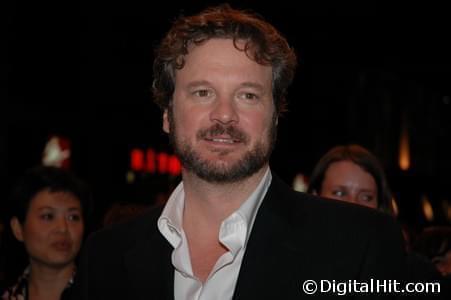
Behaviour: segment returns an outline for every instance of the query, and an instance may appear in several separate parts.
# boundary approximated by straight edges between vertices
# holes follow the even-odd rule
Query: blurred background
[[[151,91],[153,49],[179,14],[191,14],[219,1],[115,2],[77,1],[49,5],[42,2],[27,3],[19,0],[2,3],[2,19],[7,30],[1,39],[5,55],[1,55],[0,134],[0,211],[3,219],[10,186],[24,170],[63,153],[64,163],[92,187],[95,200],[95,216],[100,217],[113,202],[150,204],[163,200],[179,180],[180,167],[161,129],[161,113],[152,100]],[[289,111],[279,122],[279,141],[272,159],[272,168],[290,185],[299,173],[307,178],[320,157],[336,144],[358,143],[367,148],[379,157],[387,173],[402,222],[417,230],[429,225],[451,224],[451,110],[449,24],[444,8],[419,6],[399,7],[389,6],[357,7],[341,3],[308,5],[289,1],[278,1],[266,4],[261,1],[230,1],[233,7],[251,9],[261,14],[285,35],[297,52],[300,62],[295,81],[289,91]]]

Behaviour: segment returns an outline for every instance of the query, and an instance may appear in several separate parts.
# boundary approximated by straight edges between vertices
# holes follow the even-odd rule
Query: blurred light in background
[[[165,152],[157,152],[151,148],[144,150],[136,148],[131,150],[130,155],[130,167],[132,171],[137,172],[145,172],[153,174],[167,174],[173,176],[179,176],[181,173],[181,164],[177,156],[169,154]],[[130,182],[128,178],[129,178],[127,174],[127,182]]]
[[[427,221],[432,222],[434,219],[434,214],[432,206],[427,196],[425,195],[424,194],[421,201],[422,209],[423,213]]]
[[[448,220],[449,221],[451,221],[451,205],[448,200],[444,199],[442,202],[442,205],[444,213]]]
[[[403,122],[400,139],[399,150],[399,166],[401,170],[406,171],[410,168],[410,152],[409,137],[406,122]]]
[[[169,155],[166,153],[162,152],[157,155],[158,171],[160,174],[164,174],[168,173]]]
[[[42,164],[46,166],[50,166],[67,169],[70,167],[71,145],[70,140],[64,137],[54,135],[50,137],[45,146],[42,156]]]
[[[130,184],[134,183],[135,179],[135,173],[132,171],[128,171],[126,174],[126,181],[129,185]]]
[[[131,169],[135,171],[142,171],[144,168],[144,154],[142,150],[140,149],[133,149],[131,152]]]
[[[181,165],[180,161],[177,157],[173,155],[170,159],[169,162],[169,169],[168,167],[169,174],[173,176],[177,176],[181,174]]]
[[[399,214],[399,207],[397,203],[395,198],[393,197],[391,201],[392,208],[394,216],[398,216]]]
[[[151,173],[155,173],[156,171],[156,154],[154,150],[152,149],[147,149],[146,156],[146,167],[147,171]]]
[[[306,192],[308,188],[308,181],[305,175],[304,175],[300,173],[296,175],[293,181],[293,189],[300,192]]]

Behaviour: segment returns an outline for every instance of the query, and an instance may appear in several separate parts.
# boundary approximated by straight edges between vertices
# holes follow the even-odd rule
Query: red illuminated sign
[[[147,172],[154,174],[168,174],[172,176],[177,176],[181,174],[181,164],[177,156],[162,152],[157,153],[154,149],[150,148],[144,150],[136,148],[131,150],[130,155],[130,166],[133,171],[142,172],[142,171]]]

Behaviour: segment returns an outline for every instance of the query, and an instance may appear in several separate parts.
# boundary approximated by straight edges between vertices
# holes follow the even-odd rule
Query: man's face
[[[193,46],[185,57],[185,66],[175,74],[175,90],[170,108],[164,112],[163,128],[170,136],[171,141],[182,162],[184,171],[193,173],[208,182],[234,182],[250,176],[268,164],[269,159],[276,136],[276,126],[277,120],[272,95],[272,67],[258,64],[249,58],[246,53],[235,48],[231,39],[212,39],[200,45]],[[239,41],[238,46],[244,46]]]

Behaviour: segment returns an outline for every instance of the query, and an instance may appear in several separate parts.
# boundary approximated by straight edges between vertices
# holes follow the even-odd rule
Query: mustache
[[[208,128],[199,130],[196,136],[197,136],[198,139],[213,138],[217,136],[223,135],[226,134],[231,138],[235,140],[237,140],[244,143],[247,143],[249,139],[248,135],[246,133],[232,125],[224,125],[218,123]]]

